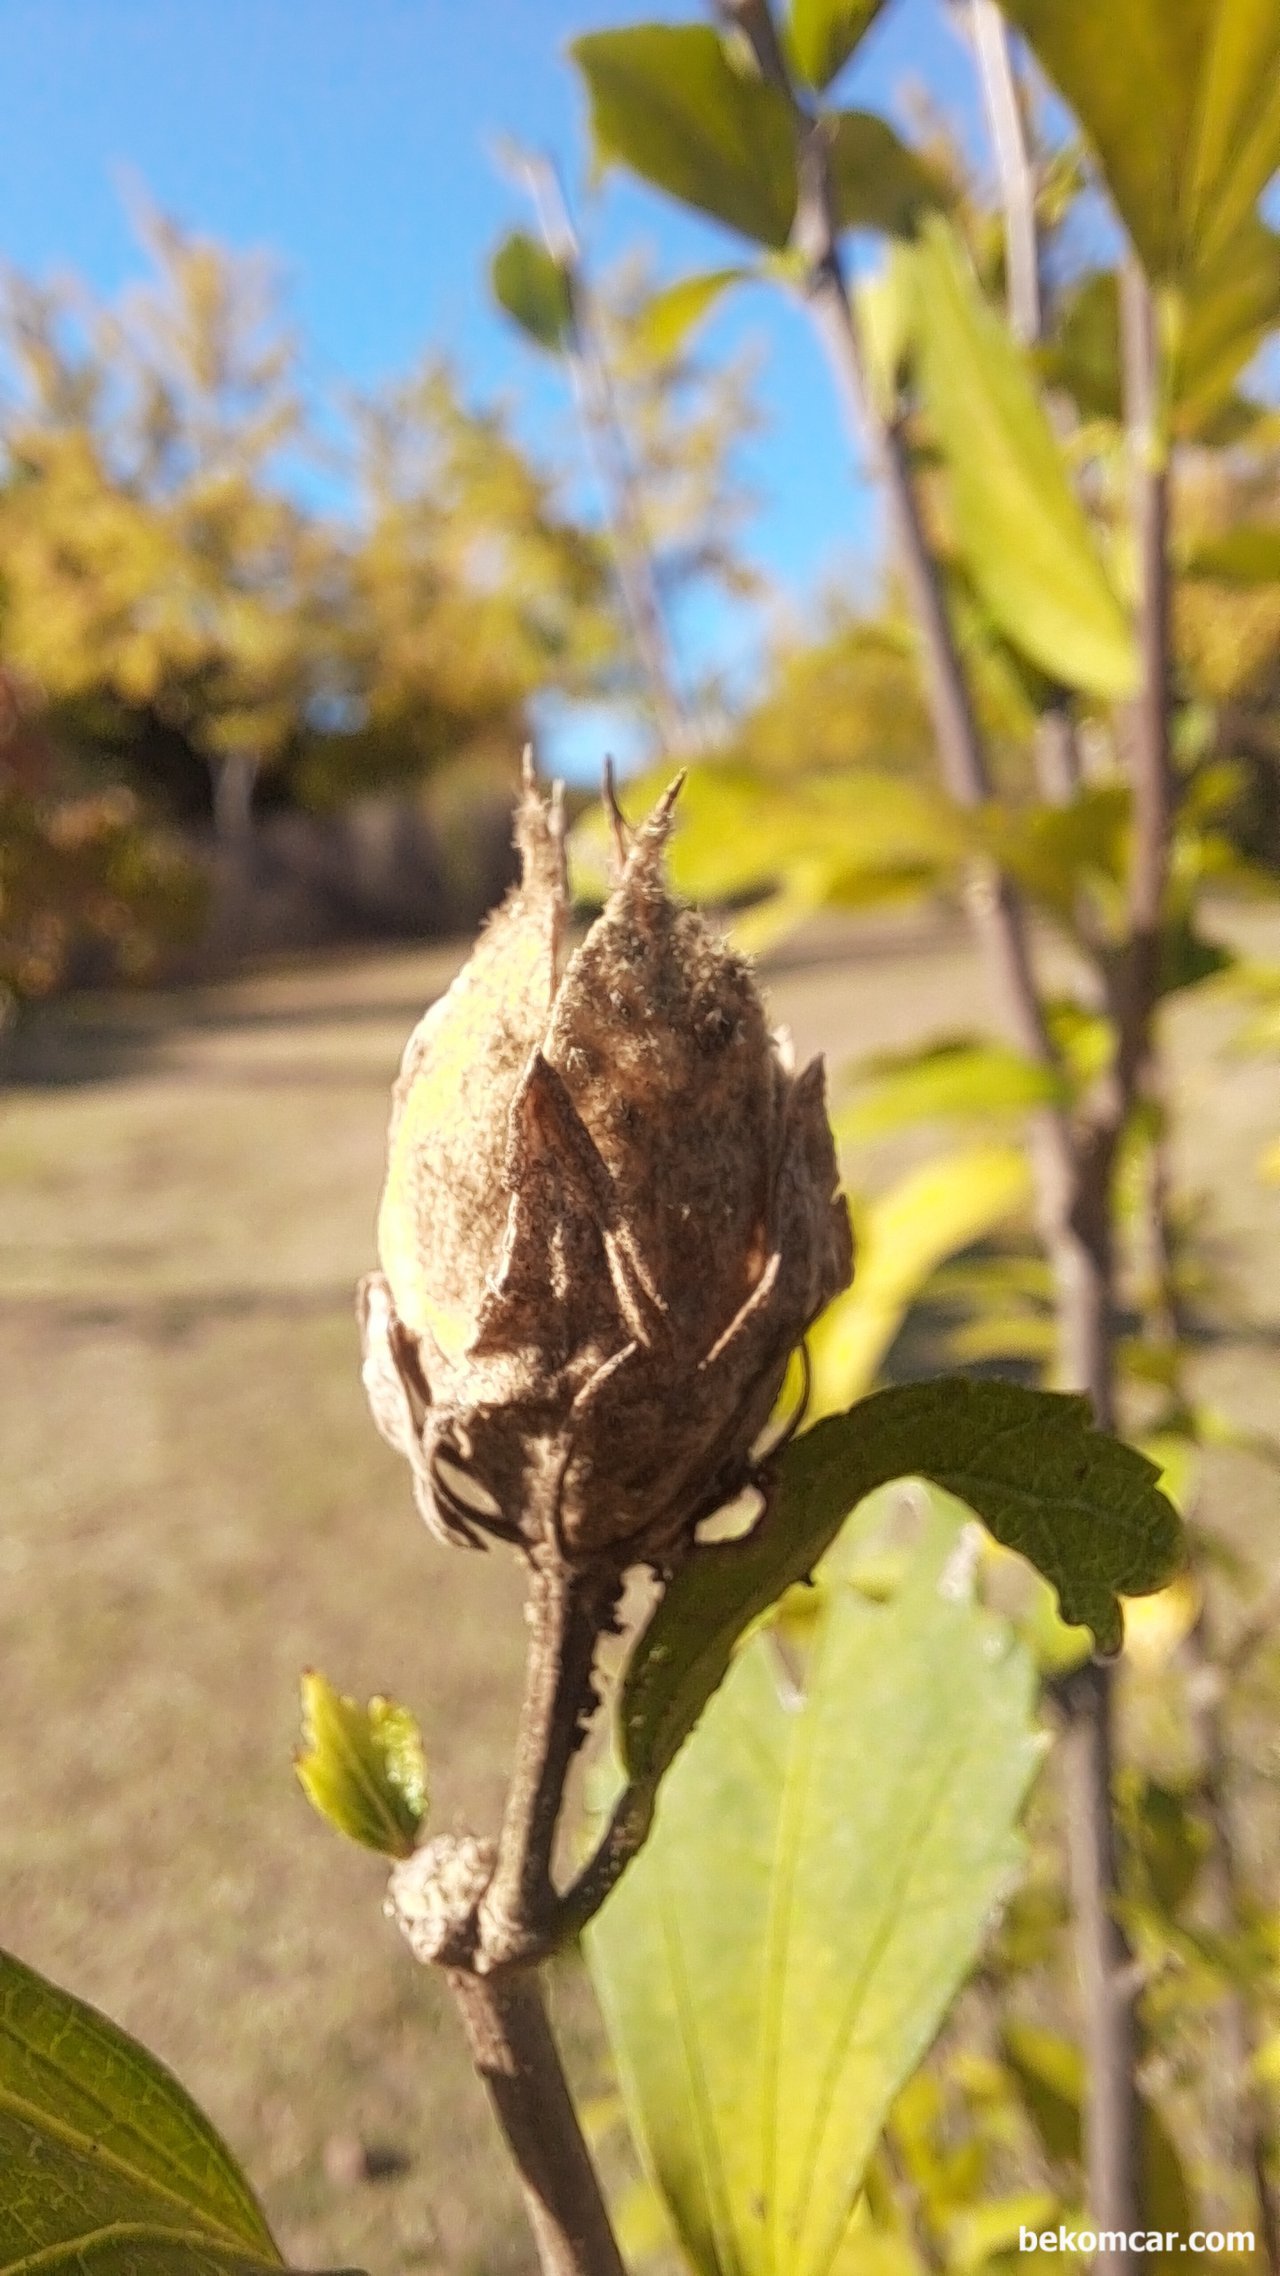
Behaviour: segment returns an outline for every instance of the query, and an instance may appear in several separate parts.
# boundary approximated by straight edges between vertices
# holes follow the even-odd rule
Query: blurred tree
[[[331,803],[361,784],[414,781],[447,761],[510,771],[531,731],[531,703],[549,686],[568,696],[591,694],[608,666],[617,640],[607,604],[606,566],[600,545],[559,506],[552,483],[523,454],[501,409],[467,409],[447,366],[431,361],[409,380],[355,407],[357,520],[340,539],[312,717],[326,732],[313,736],[295,768],[299,793],[309,802]]]
[[[391,785],[405,792],[447,767],[463,803],[496,776],[509,783],[544,691],[587,696],[616,678],[618,641],[601,541],[578,525],[516,440],[507,408],[469,409],[451,373],[436,363],[349,411],[350,445],[337,470],[350,487],[329,512],[310,502],[320,447],[301,398],[299,353],[269,263],[224,249],[151,212],[140,223],[154,273],[104,309],[72,282],[47,287],[9,276],[0,305],[0,655],[39,692],[51,735],[99,783],[130,788],[157,817],[214,826],[232,933],[250,869],[252,815],[264,805],[327,806]]]
[[[194,933],[202,911],[199,880],[177,849],[145,827],[132,795],[125,790],[89,792],[70,783],[61,755],[44,730],[29,692],[10,673],[0,669],[0,1028],[20,1005],[55,988],[86,949],[96,950],[98,967],[134,977],[150,968],[163,944]]]
[[[5,567],[3,635],[7,656],[40,684],[60,725],[108,765],[179,813],[207,807],[227,848],[243,844],[258,773],[279,763],[305,709],[309,686],[309,604],[327,544],[317,525],[277,486],[278,454],[300,435],[293,343],[278,321],[269,275],[258,261],[233,256],[157,215],[142,224],[157,273],[154,283],[126,293],[116,311],[97,310],[75,291],[46,292],[11,279],[4,309],[4,342],[18,387],[6,423],[7,482],[0,498],[0,541]]]

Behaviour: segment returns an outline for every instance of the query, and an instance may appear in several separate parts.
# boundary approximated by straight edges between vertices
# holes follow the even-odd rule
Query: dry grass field
[[[517,2208],[444,2003],[380,1916],[380,1864],[340,1843],[310,1815],[290,1773],[298,1670],[314,1662],[347,1691],[390,1690],[417,1709],[428,1738],[437,1824],[494,1817],[521,1653],[518,1575],[506,1558],[445,1553],[415,1520],[405,1477],[368,1422],[358,1381],[351,1289],[370,1258],[389,1084],[406,1030],[451,969],[446,952],[377,954],[186,995],[91,999],[55,1008],[17,1039],[0,1116],[0,1402],[6,1500],[0,1540],[0,1941],[106,2009],[164,2056],[207,2106],[248,2165],[285,2249],[304,2268],[357,2262],[374,2272],[501,2271],[528,2263]],[[1204,1381],[1245,1418],[1276,1425],[1280,1194],[1257,1187],[1251,1165],[1280,1122],[1277,1072],[1224,1054],[1230,1014],[1205,998],[1177,1015],[1178,1078],[1190,1119],[1184,1169],[1207,1194],[1217,1248],[1237,1277],[1243,1328],[1205,1343]],[[833,1058],[972,1023],[982,984],[965,947],[949,935],[858,935],[821,942],[768,976],[773,1004],[803,1050],[824,1045]],[[588,1988],[567,1963],[556,1991],[571,2060],[585,2092],[603,2075]],[[1256,1472],[1221,1470],[1232,1519],[1256,1538],[1273,1522]],[[1259,950],[1280,954],[1280,928],[1250,919]],[[364,2178],[343,2169],[352,2137],[372,2152]]]

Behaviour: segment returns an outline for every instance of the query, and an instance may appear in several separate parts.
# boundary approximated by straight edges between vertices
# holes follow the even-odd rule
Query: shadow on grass
[[[336,1018],[345,1029],[401,1024],[407,1033],[439,989],[423,994],[407,986],[405,990],[334,1006],[332,1002],[260,1004],[235,1000],[235,992],[161,993],[126,1000],[117,995],[71,997],[52,1003],[25,1007],[0,1038],[0,1087],[16,1091],[69,1089],[130,1079],[181,1066],[188,1037],[264,1033],[274,1030],[332,1030]],[[306,1064],[223,1070],[220,1078],[253,1087],[265,1084],[368,1089],[374,1078],[360,1070]]]

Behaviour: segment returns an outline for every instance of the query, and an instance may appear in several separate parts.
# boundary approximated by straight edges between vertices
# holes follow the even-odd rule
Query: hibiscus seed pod
[[[698,1524],[751,1480],[751,1449],[775,1407],[789,1356],[819,1312],[850,1280],[852,1243],[826,1114],[821,1060],[795,1075],[766,1018],[750,969],[666,884],[663,855],[678,783],[635,835],[608,903],[576,951],[561,959],[567,904],[561,798],[544,801],[528,775],[516,831],[524,872],[450,988],[410,1036],[395,1090],[378,1235],[381,1269],[361,1283],[364,1378],[378,1427],[411,1462],[421,1513],[444,1539],[473,1543],[491,1533],[564,1563],[672,1564]]]

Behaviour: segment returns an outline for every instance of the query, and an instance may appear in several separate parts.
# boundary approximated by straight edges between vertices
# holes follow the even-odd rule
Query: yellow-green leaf
[[[879,12],[885,0],[792,0],[784,37],[793,66],[810,87],[818,91],[825,89],[847,62]]]
[[[1185,564],[1185,574],[1231,585],[1280,584],[1280,524],[1255,524],[1241,523],[1212,538],[1205,538],[1195,544]]]
[[[867,382],[885,419],[896,417],[902,383],[908,367],[915,326],[915,297],[918,285],[918,268],[909,248],[889,243],[877,273],[857,281],[854,286]]]
[[[837,1137],[865,1141],[917,1122],[1023,1112],[1042,1103],[1066,1101],[1063,1080],[1008,1046],[968,1037],[941,1039],[918,1051],[877,1055],[856,1068],[860,1096],[835,1118]]]
[[[1070,2166],[1079,2165],[1082,2146],[1081,2106],[1086,2082],[1080,2048],[1046,2027],[1014,2019],[1001,2030],[1002,2052],[1050,2163]],[[1178,2240],[1186,2237],[1194,2224],[1195,2210],[1178,2152],[1158,2109],[1144,2100],[1141,2109],[1141,2145],[1144,2211],[1152,2229],[1169,2230]],[[1152,2256],[1151,2267],[1165,2265],[1164,2256]],[[1172,2254],[1181,2252],[1176,2242]]]
[[[1037,390],[1030,360],[995,310],[984,299],[950,227],[935,216],[923,231],[915,309],[921,394],[946,466],[958,542],[971,580],[998,628],[1016,648],[1059,682],[1109,699],[1126,695],[1135,683],[1135,654],[1130,625],[1111,583]]]
[[[295,1760],[298,1779],[317,1812],[352,1840],[388,1855],[405,1858],[413,1851],[427,1812],[426,1774],[421,1738],[415,1721],[406,1709],[382,1697],[373,1698],[366,1709],[335,1691],[321,1674],[310,1670],[301,1678],[303,1741]]]
[[[803,1700],[786,1690],[767,1638],[748,1644],[696,1737],[663,1785],[651,1838],[588,1933],[588,1953],[634,2125],[690,2262],[701,2276],[824,2276],[835,2258],[890,2101],[929,2043],[974,1958],[1021,1857],[1016,1818],[1039,1757],[1031,1666],[1001,1621],[974,1608],[954,1581],[955,1517],[936,1509],[901,1586],[882,1604],[838,1584],[826,1592],[807,1651]]]
[[[928,782],[865,767],[773,782],[745,766],[719,762],[691,767],[682,795],[670,856],[671,875],[678,890],[696,899],[723,900],[778,884],[798,886],[798,904],[805,912],[827,900],[857,906],[889,890],[895,876],[910,886],[927,885],[964,858],[970,842],[956,809]],[[573,833],[574,883],[587,893],[600,891],[606,882],[607,830],[603,817],[593,811]],[[663,784],[656,778],[641,778],[632,788],[638,811]]]
[[[1074,112],[1097,155],[1107,189],[1152,280],[1187,283],[1199,265],[1214,258],[1246,220],[1280,163],[1280,13],[1273,0],[1070,0],[1007,0],[1007,10]]]
[[[1280,320],[1280,235],[1252,213],[1212,255],[1203,257],[1180,292],[1169,382],[1175,431],[1193,438],[1208,426],[1227,399],[1236,380]]]
[[[1009,1144],[986,1144],[961,1150],[913,1169],[855,1215],[857,1250],[855,1277],[850,1289],[825,1312],[810,1336],[814,1410],[821,1415],[844,1407],[869,1389],[909,1309],[937,1266],[1024,1208],[1031,1189],[1025,1152]]]
[[[1168,303],[1166,390],[1173,433],[1191,439],[1214,434],[1241,373],[1280,319],[1280,235],[1254,214],[1210,257],[1205,257]],[[1037,357],[1049,382],[1070,392],[1082,417],[1120,420],[1121,398],[1117,273],[1112,270],[1089,273],[1064,297],[1054,335]]]
[[[714,30],[705,25],[653,23],[581,36],[570,49],[588,84],[594,144],[602,160],[621,162],[668,195],[703,212],[756,243],[780,250],[789,242],[797,191],[794,129],[786,99],[738,61]]]
[[[1063,805],[1012,805],[990,800],[973,824],[985,848],[1030,896],[1069,920],[1083,884],[1120,886],[1125,876],[1131,799],[1126,786],[1105,783],[1080,787]]]
[[[635,319],[635,335],[646,352],[659,362],[678,356],[695,329],[709,314],[728,287],[752,275],[750,269],[737,265],[688,276],[651,296]]]

